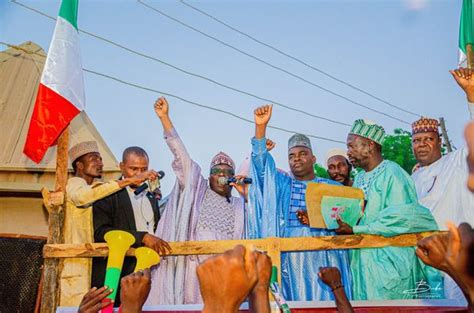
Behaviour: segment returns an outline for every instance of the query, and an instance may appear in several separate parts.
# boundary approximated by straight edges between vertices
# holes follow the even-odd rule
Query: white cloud
[[[426,8],[428,4],[428,0],[404,0],[404,4],[407,9],[411,11],[421,11],[425,9]]]

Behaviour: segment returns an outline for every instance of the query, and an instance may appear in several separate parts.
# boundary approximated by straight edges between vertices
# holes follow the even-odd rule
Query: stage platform
[[[467,312],[466,305],[454,300],[391,300],[389,301],[352,301],[355,311],[359,313],[391,313],[408,312],[412,313],[445,312]],[[299,301],[297,302],[288,302],[292,312],[297,313],[309,313],[313,312],[324,313],[331,313],[336,312],[334,301],[316,301],[308,302]],[[197,313],[202,311],[202,305],[161,305],[157,306],[144,307],[142,312],[151,313]],[[77,308],[58,308],[57,313],[77,313]],[[248,306],[245,302],[240,308],[239,312],[248,312]],[[272,312],[278,312],[278,310],[272,310]]]

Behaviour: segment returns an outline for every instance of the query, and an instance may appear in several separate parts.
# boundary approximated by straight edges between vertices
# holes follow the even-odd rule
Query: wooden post
[[[280,242],[279,238],[270,238],[271,242],[269,243],[267,253],[270,258],[271,258],[272,262],[272,266],[276,266],[277,268],[277,280],[281,287],[281,257]]]
[[[467,44],[466,47],[467,66],[467,67],[473,70],[474,66],[474,50],[471,44]]]
[[[452,152],[452,148],[448,135],[444,119],[445,118],[441,117],[439,119],[440,123],[440,127],[442,131],[442,135],[444,139],[444,142],[447,148],[448,153],[451,152]]]
[[[58,244],[64,242],[62,230],[63,230],[65,206],[66,204],[66,187],[68,176],[68,154],[69,132],[69,126],[62,133],[58,139],[56,161],[55,194],[61,197],[50,197],[49,192],[43,190],[44,199],[45,205],[49,213],[49,217],[48,224],[49,228],[47,244]],[[44,276],[41,307],[41,313],[55,313],[58,305],[60,292],[59,280],[62,261],[57,258],[46,258],[44,262]],[[56,198],[56,201],[51,201],[51,198]]]

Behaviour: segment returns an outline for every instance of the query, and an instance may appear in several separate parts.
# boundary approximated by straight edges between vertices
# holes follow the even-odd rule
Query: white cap
[[[327,167],[328,162],[331,157],[336,156],[342,156],[348,160],[348,156],[347,155],[346,150],[339,148],[334,148],[329,150],[326,156],[325,166]]]

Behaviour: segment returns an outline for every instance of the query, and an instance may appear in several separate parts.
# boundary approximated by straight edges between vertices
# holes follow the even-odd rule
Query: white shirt
[[[466,184],[468,176],[468,171],[466,159],[467,155],[467,148],[462,149],[446,154],[440,159],[428,166],[422,167],[415,172],[412,176],[414,180],[419,201],[422,205],[430,209],[440,229],[447,230],[446,222],[451,221],[458,225],[462,222],[467,222],[474,225],[474,194],[468,190]]]
[[[127,186],[126,188],[133,208],[133,212],[135,220],[137,231],[142,231],[147,232],[150,234],[154,234],[154,226],[155,226],[153,209],[149,199],[146,197],[147,192],[143,192],[138,195],[134,195],[134,190]]]

